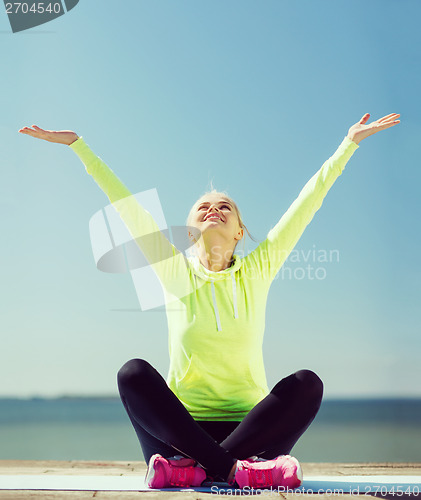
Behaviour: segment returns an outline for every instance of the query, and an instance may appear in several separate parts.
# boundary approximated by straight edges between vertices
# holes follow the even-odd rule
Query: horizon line
[[[0,395],[0,400],[47,400],[70,399],[113,399],[120,400],[119,394],[70,394],[48,395]],[[368,400],[366,401],[381,400],[421,400],[421,394],[391,395],[380,395],[333,395],[324,397],[322,401],[361,401]]]

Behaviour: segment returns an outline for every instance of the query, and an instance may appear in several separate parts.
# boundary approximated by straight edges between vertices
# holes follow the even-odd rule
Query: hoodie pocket
[[[206,388],[209,384],[209,378],[204,366],[196,356],[192,355],[185,371],[181,378],[176,379],[176,394],[189,410],[194,406],[203,404],[203,400],[206,396],[207,392]]]
[[[176,383],[177,387],[178,387],[183,384],[183,382],[187,379],[192,366],[193,354],[189,359],[188,364],[187,362],[187,367],[184,371],[180,378],[176,378]]]
[[[205,392],[212,391],[215,386],[220,386],[222,379],[229,382],[230,378],[223,368],[225,367],[213,362],[207,358],[204,359],[200,356],[193,354],[190,359],[187,367],[182,377],[176,380],[176,386],[179,393],[184,395],[191,394],[200,394]]]
[[[267,386],[266,377],[263,360],[257,356],[249,360],[248,369],[249,374],[250,378],[250,381],[254,388],[258,389],[258,390],[266,392]]]

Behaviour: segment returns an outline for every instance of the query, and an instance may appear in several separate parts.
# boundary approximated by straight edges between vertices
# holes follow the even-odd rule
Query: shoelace
[[[253,488],[266,488],[273,485],[273,481],[272,470],[268,469],[248,469],[249,486]]]
[[[171,466],[171,473],[170,484],[174,486],[180,487],[185,486],[191,486],[193,483],[195,472],[193,466]]]

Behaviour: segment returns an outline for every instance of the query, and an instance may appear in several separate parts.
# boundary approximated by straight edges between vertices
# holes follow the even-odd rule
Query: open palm
[[[70,145],[78,139],[78,135],[74,132],[69,130],[57,131],[45,130],[33,124],[32,127],[24,127],[19,130],[20,133],[26,134],[36,138],[45,140],[50,142],[63,144]]]
[[[359,122],[355,124],[349,129],[348,133],[348,137],[356,143],[358,144],[359,142],[369,136],[398,124],[400,122],[399,118],[400,114],[393,113],[383,117],[369,124],[366,123],[370,117],[370,113],[366,113]]]

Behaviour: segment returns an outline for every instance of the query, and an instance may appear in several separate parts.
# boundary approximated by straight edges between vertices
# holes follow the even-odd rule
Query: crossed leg
[[[244,459],[255,455],[268,459],[288,453],[313,420],[320,406],[323,390],[322,381],[310,370],[301,370],[281,380],[264,399],[251,410],[241,422],[219,422],[195,421],[167,385],[164,379],[147,361],[134,359],[124,364],[118,374],[118,383],[121,399],[138,437],[146,462],[153,454],[158,453],[167,458],[179,454],[193,458],[212,474],[226,480],[236,459]]]

